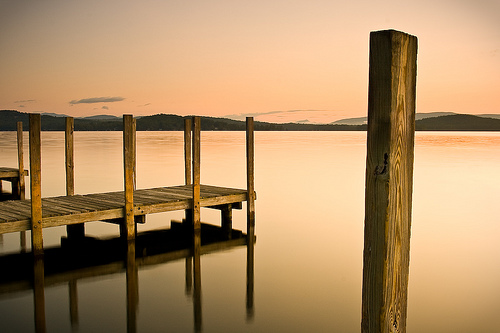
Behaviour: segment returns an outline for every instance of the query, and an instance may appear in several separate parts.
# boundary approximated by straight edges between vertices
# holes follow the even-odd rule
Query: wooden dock
[[[43,198],[42,199],[42,228],[53,227],[95,221],[118,219],[123,219],[125,200],[123,191]],[[179,186],[134,190],[134,216],[140,216],[155,213],[190,209],[194,208],[192,199],[193,191],[191,185],[181,185]],[[0,201],[0,234],[22,231],[31,230],[31,200]],[[200,207],[220,208],[232,204],[236,206],[247,200],[247,191],[242,189],[226,188],[207,185],[200,185]]]
[[[182,210],[186,211],[186,223],[192,226],[195,233],[200,230],[200,207],[207,207],[221,210],[222,226],[229,230],[232,228],[232,209],[242,209],[242,201],[247,201],[247,233],[253,237],[255,220],[254,203],[255,198],[254,183],[254,161],[253,118],[247,118],[247,189],[227,188],[200,184],[200,118],[186,119],[185,124],[184,144],[185,158],[185,184],[177,186],[142,189],[136,189],[136,148],[135,121],[131,115],[124,115],[123,147],[124,167],[124,191],[75,195],[74,182],[73,118],[66,118],[65,144],[66,150],[66,196],[41,198],[40,129],[41,118],[39,114],[30,114],[30,166],[31,200],[12,200],[0,202],[0,234],[31,230],[33,251],[35,255],[43,253],[43,242],[42,229],[50,227],[67,226],[68,236],[84,237],[84,223],[94,221],[103,221],[121,224],[120,234],[129,240],[136,239],[136,223],[145,222],[145,215],[155,213]],[[24,191],[24,180],[19,171],[23,170],[22,153],[20,153],[20,170],[10,170],[13,176],[17,175],[22,181],[22,187]],[[18,124],[18,150],[22,148],[22,124]]]

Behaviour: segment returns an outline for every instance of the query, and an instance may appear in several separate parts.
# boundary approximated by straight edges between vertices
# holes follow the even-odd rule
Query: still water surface
[[[253,306],[249,314],[247,307],[247,248],[241,247],[201,256],[201,297],[197,300],[186,289],[186,261],[182,259],[138,269],[138,301],[135,322],[138,332],[193,332],[197,326],[195,316],[201,313],[202,332],[360,332],[361,302],[366,132],[256,132],[256,242],[254,259]],[[500,220],[498,206],[500,195],[500,133],[416,132],[414,189],[407,332],[498,332],[500,307]],[[71,325],[68,284],[51,285],[45,288],[45,312],[47,331],[52,332],[106,332],[127,330],[127,274],[123,271],[115,274],[77,280],[78,304],[78,323]],[[121,132],[75,132],[75,192],[80,194],[121,190],[123,186]],[[137,188],[178,185],[183,183],[183,138],[181,132],[137,132]],[[245,188],[245,132],[202,132],[201,180],[205,184]],[[42,196],[64,195],[64,133],[45,131],[42,135]],[[29,332],[34,330],[34,311],[33,290],[0,295],[0,332]],[[0,132],[1,166],[17,166],[15,132]],[[183,212],[149,215],[145,225],[139,225],[138,232],[169,226],[171,220],[182,220]],[[86,234],[93,236],[118,236],[118,226],[97,222],[86,224]],[[0,250],[2,254],[20,252],[19,233],[1,237]],[[65,228],[44,229],[44,246],[59,246]],[[245,206],[233,213],[233,228],[246,231]],[[220,212],[207,209],[202,211],[202,221],[220,224]],[[25,133],[25,153],[29,147]]]

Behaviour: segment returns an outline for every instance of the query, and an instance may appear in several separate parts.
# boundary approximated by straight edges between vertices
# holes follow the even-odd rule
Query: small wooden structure
[[[200,184],[200,117],[194,117],[192,133],[191,135],[190,120],[186,121],[185,138],[189,141],[192,135],[192,142],[185,141],[186,184],[177,186],[142,189],[135,189],[135,154],[136,150],[135,121],[131,115],[124,115],[123,143],[124,147],[124,191],[78,195],[74,195],[73,158],[73,122],[71,118],[66,121],[66,164],[67,196],[41,198],[40,114],[30,114],[30,147],[31,199],[0,202],[0,234],[12,232],[31,230],[34,255],[43,253],[43,241],[42,232],[43,228],[66,225],[68,229],[68,235],[84,236],[83,223],[93,221],[107,221],[121,224],[121,234],[129,240],[135,239],[137,218],[147,214],[179,210],[187,210],[186,223],[192,223],[195,234],[200,227],[200,207],[208,207],[222,210],[223,225],[227,227],[231,225],[231,209],[242,208],[242,201],[248,201],[247,224],[253,238],[253,227],[255,222],[254,203],[255,197],[253,181],[253,119],[247,117],[247,172],[252,173],[247,176],[248,189],[236,189]],[[190,182],[191,168],[192,164],[193,183]],[[191,144],[193,157],[191,155]],[[74,230],[70,228],[77,226]]]

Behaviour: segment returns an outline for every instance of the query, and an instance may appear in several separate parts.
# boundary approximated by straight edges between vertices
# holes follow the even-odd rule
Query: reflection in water
[[[45,249],[45,255],[33,258],[32,253],[21,252],[0,257],[0,266],[4,269],[0,277],[0,294],[33,289],[35,332],[46,332],[45,295],[45,286],[64,283],[68,285],[69,293],[69,312],[72,332],[77,332],[79,328],[78,293],[78,280],[90,277],[96,277],[119,273],[125,271],[126,279],[127,332],[137,332],[137,319],[139,303],[139,267],[162,264],[167,262],[185,258],[185,292],[193,297],[194,328],[197,333],[202,331],[201,263],[201,255],[240,246],[247,245],[247,294],[246,305],[248,318],[253,318],[253,290],[254,278],[253,274],[254,236],[248,237],[240,231],[232,229],[229,236],[227,228],[204,224],[198,232],[194,232],[188,226],[178,222],[171,222],[171,228],[138,233],[135,241],[126,241],[118,237],[109,239],[98,239],[90,237],[78,238],[61,238],[61,247]]]

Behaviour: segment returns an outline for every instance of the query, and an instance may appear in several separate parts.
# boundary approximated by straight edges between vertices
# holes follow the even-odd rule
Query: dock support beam
[[[253,242],[255,222],[255,198],[254,175],[254,121],[253,117],[246,117],[246,149],[247,171],[247,191],[248,195],[247,202],[247,234],[250,240]]]
[[[25,180],[24,165],[23,142],[23,122],[17,122],[17,141],[18,159],[19,179],[18,184],[16,184],[17,190],[16,188],[17,194],[20,200],[25,200]],[[14,183],[13,185],[13,192],[14,190]]]
[[[362,306],[362,332],[406,332],[407,294],[409,271],[410,237],[412,197],[416,83],[417,37],[389,29],[388,31],[371,32],[370,37],[368,115],[364,240]]]
[[[29,137],[30,159],[30,173],[31,213],[32,248],[32,250],[35,256],[43,255],[42,217],[41,185],[41,114],[29,114]]]
[[[184,150],[185,172],[185,185],[189,185],[192,184],[192,141],[192,135],[193,127],[191,118],[186,118],[184,121]],[[193,219],[192,213],[192,209],[185,209],[185,223],[188,225],[192,225]]]
[[[135,152],[135,129],[133,117],[132,115],[123,115],[123,138],[124,160],[124,188],[125,208],[123,225],[126,229],[127,240],[135,239],[136,231],[136,227],[134,217],[133,195],[134,187]]]
[[[74,118],[70,117],[65,117],[65,163],[66,185],[66,196],[73,196],[75,191],[74,190]],[[84,223],[79,224],[67,225],[66,228],[68,238],[75,239],[79,239],[83,238],[85,233],[84,228]]]

